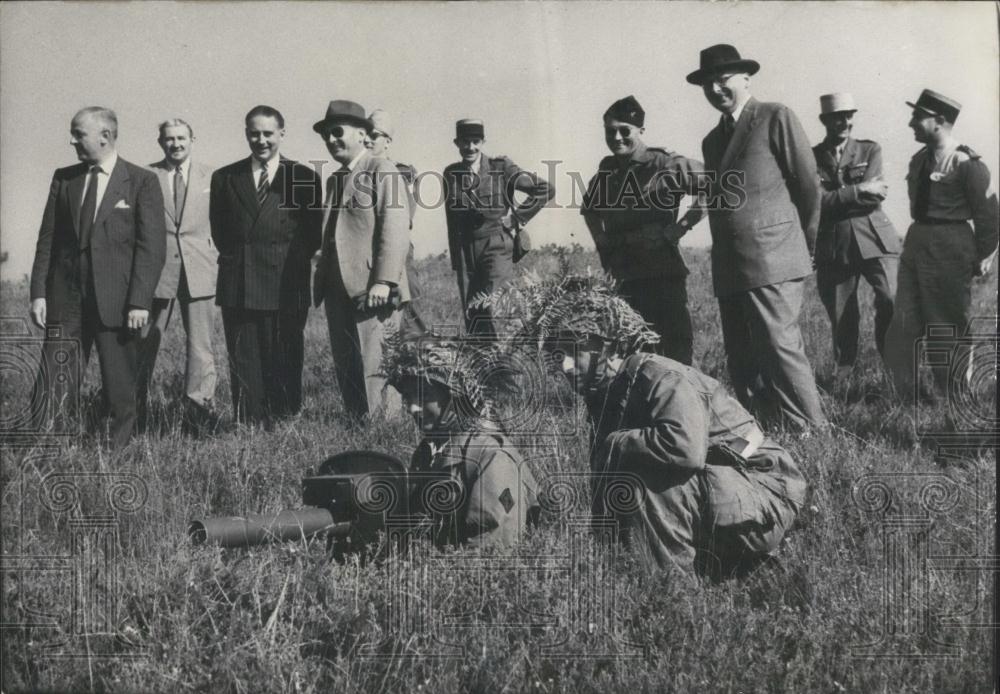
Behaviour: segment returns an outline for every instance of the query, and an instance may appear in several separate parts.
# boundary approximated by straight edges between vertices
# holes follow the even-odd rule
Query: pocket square
[[[130,209],[130,206],[123,198],[116,203],[115,208],[116,209]]]

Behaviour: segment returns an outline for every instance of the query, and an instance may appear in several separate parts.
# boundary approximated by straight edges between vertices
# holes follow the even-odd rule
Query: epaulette
[[[655,152],[663,154],[671,157],[678,156],[676,152],[667,149],[662,147],[647,146],[647,151]]]
[[[416,174],[416,169],[412,165],[396,162],[395,165],[398,171],[407,183],[412,183]]]
[[[962,152],[970,157],[970,159],[981,159],[980,155],[978,154],[967,145],[959,145],[955,150]]]
[[[855,138],[855,142],[861,143],[876,144],[875,141],[868,139],[859,138]]]

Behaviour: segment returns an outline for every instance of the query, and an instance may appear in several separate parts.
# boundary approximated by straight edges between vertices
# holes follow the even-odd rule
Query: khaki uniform
[[[888,337],[885,358],[899,392],[905,396],[913,393],[915,368],[913,343],[925,335],[929,324],[949,325],[959,337],[965,333],[970,316],[972,278],[979,272],[979,263],[997,251],[998,242],[998,199],[990,181],[990,171],[974,151],[953,141],[936,161],[933,152],[924,147],[911,159],[907,181],[914,224],[909,227],[900,261],[896,306]],[[968,357],[966,352],[952,355],[950,363],[933,369],[935,383],[942,389],[947,385],[949,373],[966,373],[959,364]]]
[[[827,141],[813,147],[822,189],[821,219],[816,245],[817,287],[832,326],[835,359],[838,366],[852,366],[857,358],[860,315],[857,295],[860,278],[864,278],[874,290],[875,322],[875,340],[879,352],[883,353],[885,335],[892,317],[900,243],[897,231],[882,209],[879,198],[859,193],[857,184],[882,178],[882,155],[880,146],[872,140],[847,139],[838,160],[835,146]]]
[[[586,401],[596,434],[591,464],[596,480],[594,515],[617,520],[623,538],[650,567],[727,572],[775,551],[805,500],[806,482],[788,453],[761,433],[753,416],[715,380],[673,360],[650,354],[635,354],[624,360],[617,374],[592,390]],[[622,495],[608,492],[609,478],[624,473],[635,477],[620,478],[638,486],[637,504],[630,509],[622,508]]]
[[[540,510],[537,500],[538,486],[530,470],[517,451],[500,431],[485,429],[479,431],[454,433],[449,436],[424,438],[412,456],[410,471],[419,483],[410,508],[430,518],[433,524],[432,537],[437,546],[464,544],[477,547],[497,546],[510,547],[516,543],[527,526],[535,521]],[[423,492],[435,477],[455,484],[454,504],[443,495]]]
[[[457,272],[460,293],[466,313],[466,328],[472,332],[484,335],[495,334],[490,311],[483,309],[469,309],[469,303],[481,295],[488,294],[513,277],[514,237],[503,226],[502,219],[510,211],[523,228],[555,194],[554,187],[533,173],[522,169],[506,156],[491,157],[482,152],[477,170],[473,171],[461,161],[445,168],[446,213],[450,254],[453,268]],[[515,189],[529,196],[522,202],[516,205],[513,197]]]
[[[693,338],[691,320],[687,307],[686,278],[688,271],[677,244],[667,239],[665,233],[668,226],[678,221],[677,212],[682,196],[698,194],[698,175],[705,169],[701,163],[660,148],[639,145],[625,166],[621,166],[615,156],[608,156],[601,160],[598,172],[591,180],[580,211],[586,217],[604,269],[621,283],[621,292],[629,303],[653,328],[662,338],[655,352],[686,364],[691,364]]]

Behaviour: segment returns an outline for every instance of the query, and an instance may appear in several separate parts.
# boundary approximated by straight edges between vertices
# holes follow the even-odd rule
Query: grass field
[[[992,551],[996,510],[994,457],[965,455],[943,468],[916,432],[942,425],[945,405],[917,412],[886,397],[871,340],[870,292],[864,288],[864,348],[859,369],[850,382],[830,384],[829,324],[810,281],[801,327],[834,429],[805,438],[778,434],[811,481],[810,498],[781,555],[785,571],[716,586],[665,574],[650,575],[577,533],[580,523],[567,513],[550,513],[512,557],[426,551],[398,563],[364,566],[328,561],[322,543],[277,545],[241,551],[191,546],[185,530],[192,517],[276,510],[299,505],[299,480],[329,455],[352,448],[374,448],[407,459],[418,438],[408,420],[379,421],[364,429],[342,417],[322,312],[312,311],[307,325],[304,411],[269,432],[245,431],[194,440],[181,431],[178,400],[183,388],[183,334],[179,323],[167,332],[152,390],[154,426],[118,455],[99,454],[87,434],[54,451],[5,448],[2,467],[3,571],[2,690],[18,691],[231,692],[991,692],[993,575],[977,568]],[[564,477],[580,488],[589,455],[579,407],[552,406],[540,410],[517,437],[538,479]],[[689,292],[696,333],[695,358],[702,371],[725,381],[725,359],[705,251],[689,251]],[[419,308],[430,324],[455,326],[459,302],[447,259],[437,256],[419,261],[424,294]],[[111,526],[96,514],[109,510],[91,472],[139,476],[147,496],[121,500]],[[8,414],[23,407],[30,374],[5,371],[1,401]],[[3,284],[1,315],[26,316],[27,296],[24,284]],[[975,287],[976,314],[996,316],[996,272]],[[221,380],[216,399],[225,415],[231,409],[220,320],[215,345]],[[66,473],[82,499],[76,508],[54,487],[52,473]],[[94,403],[99,382],[95,356],[90,366],[84,399]],[[565,256],[576,268],[596,264],[594,254],[577,249]],[[550,248],[525,262],[544,271],[557,263]],[[82,635],[83,623],[104,625],[104,634]],[[995,394],[995,374],[982,388]]]

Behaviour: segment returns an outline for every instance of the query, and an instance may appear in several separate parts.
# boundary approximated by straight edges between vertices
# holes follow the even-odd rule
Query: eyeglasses
[[[338,139],[343,137],[345,133],[344,127],[338,125],[334,126],[326,128],[326,136],[329,137],[331,136]]]
[[[740,74],[746,74],[744,73],[730,73],[707,77],[704,83],[706,85],[724,85],[734,77]]]
[[[380,139],[378,138],[384,137],[387,139],[391,139],[387,134],[377,130],[373,130],[370,135],[370,139],[375,140]]]
[[[613,127],[607,126],[604,129],[606,138],[613,138],[616,134],[620,135],[623,139],[631,137],[634,129],[631,126],[625,125]]]

